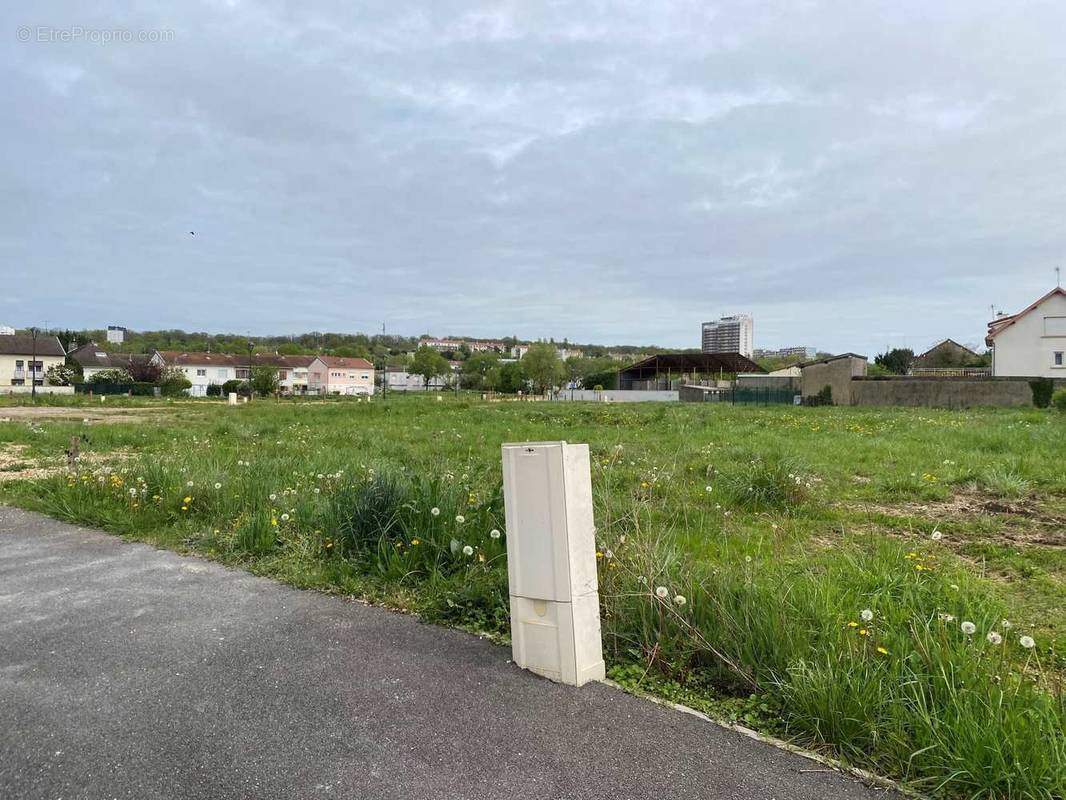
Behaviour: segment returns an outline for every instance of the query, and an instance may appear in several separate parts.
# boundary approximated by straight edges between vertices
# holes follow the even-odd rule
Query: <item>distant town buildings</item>
[[[738,353],[748,358],[753,357],[753,318],[749,315],[734,315],[720,318],[716,321],[705,322],[702,326],[702,353]]]
[[[15,328],[8,326],[4,325],[0,325],[0,335],[12,336],[15,335]]]
[[[754,349],[754,357],[767,359],[776,358],[784,359],[791,358],[814,359],[818,354],[817,348],[797,346],[795,347],[787,347],[776,349],[770,349],[758,348]]]
[[[34,386],[44,386],[46,371],[51,367],[64,364],[65,359],[65,351],[56,336],[41,334],[35,338],[28,334],[13,334],[0,335],[0,386],[9,387]]]
[[[465,346],[470,352],[484,352],[489,351],[502,352],[506,349],[502,342],[490,340],[479,340],[423,338],[419,342],[419,347],[426,347],[441,352],[455,352]]]
[[[1012,315],[1000,315],[988,323],[986,343],[993,351],[993,376],[1009,376],[1042,377],[1066,379],[1066,289],[1056,287],[1022,311]]]
[[[108,343],[119,344],[124,343],[127,330],[125,327],[113,325],[108,325],[106,333],[106,339]]]

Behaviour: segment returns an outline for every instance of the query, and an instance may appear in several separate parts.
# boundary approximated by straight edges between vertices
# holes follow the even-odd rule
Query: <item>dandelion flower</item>
[[[430,509],[430,512],[433,517],[439,516],[440,512],[440,508],[434,507]]]
[[[1035,647],[1035,642],[1033,638],[1027,635],[1020,637],[1019,642],[1020,646],[1026,649],[1031,649]]]
[[[456,515],[455,519],[456,523],[461,524],[465,523],[465,517],[462,515]]]
[[[866,628],[863,628],[859,629],[858,634],[862,636],[867,636],[869,632]]]
[[[420,544],[420,539],[416,538],[415,538],[411,540],[411,544],[412,546],[416,546]]]
[[[678,606],[684,606],[688,600],[682,595],[677,595],[673,598],[673,602]]]
[[[192,500],[191,496],[187,496],[181,501],[185,504],[188,504],[192,502]]]
[[[861,619],[865,622],[869,622],[873,620],[874,616],[874,612],[868,608],[862,610],[860,614]]]
[[[275,501],[277,496],[274,492],[269,495],[269,500],[273,502],[274,501]]]
[[[614,557],[613,551],[609,549],[607,549],[604,554],[606,559],[613,559]]]
[[[194,482],[190,480],[191,481],[187,481],[186,486],[190,488],[194,486]]]
[[[889,655],[889,651],[886,648],[882,646],[878,646],[876,649],[878,653],[885,655]]]
[[[993,630],[988,633],[986,637],[988,642],[993,645],[998,645],[1002,643],[1002,636],[997,632]]]
[[[281,520],[284,521],[288,521],[290,517],[288,513],[283,513],[281,516]]]
[[[665,599],[669,594],[667,587],[663,586],[658,586],[655,590],[655,595],[661,599]]]
[[[495,539],[500,539],[501,533],[498,529],[494,529],[490,531],[490,538]]]
[[[707,485],[705,488],[705,491],[708,492],[708,493],[713,491],[713,487],[711,485]]]
[[[137,489],[135,488],[130,488],[128,491],[131,496],[135,496],[137,493]]]
[[[746,555],[745,557],[745,561],[746,563],[750,563],[752,560],[751,556],[750,555]]]
[[[943,538],[943,533],[938,530],[939,529],[934,529],[930,536],[931,540],[938,541]]]
[[[1001,626],[1005,629],[1009,629],[1012,627],[1012,623],[1009,620],[1005,619],[1001,621]]]
[[[976,626],[973,622],[967,621],[963,621],[960,626],[962,632],[967,635],[973,635],[976,631]]]
[[[316,494],[320,494],[320,490],[321,491],[319,487],[315,487],[313,490],[313,493]]]
[[[470,557],[473,553],[473,547],[469,545],[465,545],[462,549],[463,554]]]

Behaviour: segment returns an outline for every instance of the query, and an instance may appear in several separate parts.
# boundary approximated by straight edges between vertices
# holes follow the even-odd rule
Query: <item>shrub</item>
[[[212,383],[207,386],[206,391],[206,395],[210,397],[217,397],[222,395],[224,388],[222,385]]]
[[[1050,405],[1054,388],[1054,382],[1048,378],[1041,378],[1029,382],[1032,392],[1034,406],[1038,408],[1046,408]]]
[[[127,371],[120,369],[107,369],[96,372],[87,379],[87,383],[103,385],[126,384],[132,383],[132,379]]]
[[[814,395],[810,395],[803,398],[803,404],[809,406],[830,406],[834,405],[832,394],[832,387],[827,384]]]
[[[1051,400],[1052,405],[1060,412],[1066,413],[1066,388],[1057,390],[1053,394]]]
[[[181,370],[173,368],[169,368],[162,371],[159,381],[161,392],[163,396],[171,397],[185,394],[192,385],[190,381]]]
[[[136,382],[131,385],[130,390],[131,394],[135,396],[154,396],[156,387],[153,383],[147,382]]]

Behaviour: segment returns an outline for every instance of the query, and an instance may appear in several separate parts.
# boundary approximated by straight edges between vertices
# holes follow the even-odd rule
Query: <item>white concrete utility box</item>
[[[517,665],[554,680],[579,686],[605,677],[600,626],[589,450],[586,444],[549,442],[502,445],[513,660]]]

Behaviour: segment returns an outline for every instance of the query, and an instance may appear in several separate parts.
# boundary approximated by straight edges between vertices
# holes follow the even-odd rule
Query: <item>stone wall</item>
[[[1032,391],[1027,378],[992,378],[978,379],[956,378],[922,378],[900,377],[896,378],[866,378],[851,381],[851,404],[863,406],[895,406],[961,408],[984,406],[1011,407],[1032,407]],[[1057,381],[1057,389],[1066,386],[1066,381]]]
[[[827,385],[831,387],[833,403],[837,405],[852,405],[851,390],[852,378],[866,375],[867,361],[863,358],[852,356],[843,356],[803,365],[801,372],[800,386],[802,397],[816,396]]]

